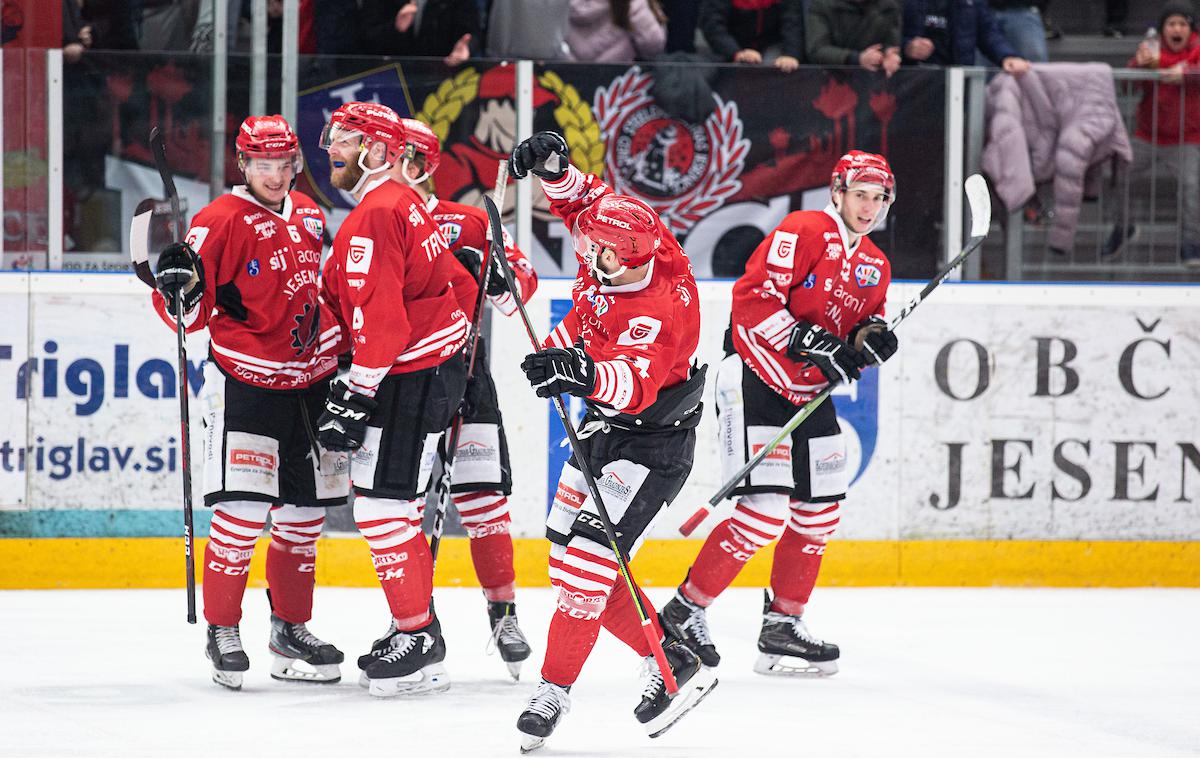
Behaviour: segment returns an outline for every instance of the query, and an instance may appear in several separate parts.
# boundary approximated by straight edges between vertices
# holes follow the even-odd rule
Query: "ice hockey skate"
[[[705,608],[692,603],[679,592],[660,610],[660,623],[667,634],[681,641],[699,657],[703,665],[710,668],[719,665],[720,657],[714,646],[708,627]]]
[[[360,670],[359,685],[365,688],[369,686],[369,680],[365,672],[366,668],[390,649],[391,640],[398,632],[394,619],[389,619],[389,626],[384,635],[374,641],[368,653],[358,656],[357,665]]]
[[[491,642],[498,651],[514,681],[519,681],[522,664],[531,655],[531,649],[526,638],[519,626],[514,602],[497,601],[488,603],[488,615],[492,631]]]
[[[241,690],[244,672],[249,669],[249,661],[242,645],[238,626],[219,626],[209,624],[207,632],[206,656],[213,662],[212,678],[215,683],[234,690]]]
[[[447,649],[436,617],[428,626],[409,632],[399,631],[390,639],[389,648],[364,670],[368,683],[369,694],[376,697],[387,697],[419,695],[444,691],[450,688],[450,679],[443,663]]]
[[[344,654],[334,646],[320,639],[307,630],[305,623],[289,623],[271,614],[271,634],[269,647],[274,656],[270,677],[277,680],[316,683],[335,683],[341,681],[340,665],[344,660]],[[297,666],[297,662],[305,665]]]
[[[541,747],[552,733],[563,716],[570,712],[569,687],[563,687],[543,680],[538,687],[518,719],[517,726],[522,736],[521,753],[528,753]]]
[[[800,616],[792,616],[772,611],[769,593],[765,593],[765,601],[763,623],[758,642],[758,648],[761,654],[754,667],[755,673],[778,676],[819,677],[830,676],[837,673],[840,653],[837,645],[820,640],[811,634]]]
[[[698,656],[679,640],[672,640],[665,645],[664,651],[679,689],[673,697],[668,695],[662,674],[653,658],[646,658],[646,682],[643,688],[642,699],[634,711],[636,717],[645,727],[648,735],[652,738],[658,737],[669,729],[704,699],[719,684],[712,670],[702,665]]]

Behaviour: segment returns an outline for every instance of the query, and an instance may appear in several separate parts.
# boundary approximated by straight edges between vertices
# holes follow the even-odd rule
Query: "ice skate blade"
[[[520,751],[523,755],[531,752],[540,748],[545,744],[546,738],[522,733],[522,739]]]
[[[360,675],[358,681],[359,686],[363,688],[369,688],[370,683],[370,679],[367,675],[365,671],[360,671]]]
[[[313,665],[295,659],[274,655],[270,676],[277,681],[323,684],[330,684],[339,682],[341,677],[339,664],[331,664]],[[301,664],[304,668],[296,665]]]
[[[523,661],[514,661],[512,662],[506,662],[506,666],[510,675],[515,682],[519,681]]]
[[[243,679],[243,672],[235,671],[224,671],[212,669],[212,680],[217,684],[229,689],[236,691],[242,689]]]
[[[761,653],[754,666],[754,673],[770,676],[786,676],[804,678],[821,678],[831,676],[838,672],[838,664],[836,660],[819,662],[808,662],[800,658],[775,654]],[[790,659],[803,662],[802,667],[782,662]]]
[[[410,677],[399,677],[375,679],[368,677],[368,691],[371,696],[383,698],[389,697],[422,695],[448,690],[451,684],[449,675],[442,663],[429,664]]]
[[[644,724],[649,738],[658,738],[693,709],[712,691],[716,688],[718,681],[713,670],[701,667],[689,681],[680,687],[679,691],[672,699],[669,706],[663,713]]]

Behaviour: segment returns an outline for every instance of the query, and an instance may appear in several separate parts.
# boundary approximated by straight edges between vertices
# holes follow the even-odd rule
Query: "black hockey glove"
[[[558,181],[565,175],[568,165],[568,147],[562,136],[552,131],[542,131],[521,142],[513,151],[510,160],[510,171],[517,179],[523,179],[531,172],[538,177],[551,181]]]
[[[818,368],[831,385],[859,379],[864,362],[859,353],[833,334],[818,325],[799,321],[791,334],[787,350],[788,356],[794,360],[810,362]]]
[[[359,393],[350,391],[345,383],[338,381],[330,384],[330,391],[325,403],[325,408],[317,423],[317,437],[320,444],[330,451],[351,451],[359,448],[365,439],[367,423],[378,404],[375,400]]]
[[[898,341],[893,331],[889,329],[885,320],[877,316],[871,316],[853,327],[849,333],[848,338],[849,342],[859,353],[866,365],[877,365],[886,361],[897,351]]]
[[[190,312],[201,300],[205,291],[205,278],[202,260],[187,244],[181,242],[170,245],[161,252],[157,263],[156,286],[163,297],[168,311],[172,315],[176,313],[177,299],[182,296],[183,313]]]
[[[539,397],[546,398],[565,393],[587,398],[594,391],[596,384],[596,373],[595,362],[584,350],[580,343],[568,348],[547,348],[526,356],[521,367]]]
[[[482,281],[482,276],[480,271],[481,265],[482,253],[474,248],[464,247],[454,251],[454,255],[478,283]],[[491,265],[491,273],[488,280],[487,292],[488,296],[499,296],[509,291],[503,272],[500,268],[500,264],[494,256],[490,259]]]

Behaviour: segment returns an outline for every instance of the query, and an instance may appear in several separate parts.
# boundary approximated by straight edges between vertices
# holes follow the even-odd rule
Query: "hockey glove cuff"
[[[561,180],[568,170],[568,147],[561,135],[551,131],[542,131],[521,142],[513,151],[510,160],[510,171],[518,179],[526,178],[530,172],[543,179],[554,182]]]
[[[859,379],[865,363],[859,354],[834,334],[817,325],[801,321],[793,329],[787,349],[788,356],[794,360],[809,362],[818,368],[829,383],[834,385]]]
[[[568,348],[548,348],[526,356],[521,367],[539,397],[548,398],[565,393],[587,398],[594,392],[596,384],[596,372],[594,360],[586,353],[580,343]]]
[[[848,336],[848,340],[867,365],[877,365],[884,362],[894,355],[898,347],[898,340],[893,331],[889,329],[885,320],[877,316],[872,316],[852,328]]]
[[[173,243],[161,252],[158,260],[155,279],[157,288],[163,297],[169,314],[174,315],[177,311],[177,300],[182,297],[183,312],[188,313],[200,303],[205,291],[205,278],[202,260],[190,247],[187,243]]]
[[[329,395],[325,403],[325,408],[317,423],[317,437],[320,444],[330,451],[351,451],[359,448],[365,439],[367,423],[378,404],[375,400],[359,393],[350,391],[345,383],[339,381],[331,384]]]

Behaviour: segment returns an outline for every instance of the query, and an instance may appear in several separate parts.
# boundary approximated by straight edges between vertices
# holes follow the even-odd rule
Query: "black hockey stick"
[[[940,271],[901,311],[889,324],[889,329],[893,329],[909,316],[915,308],[975,251],[980,247],[988,231],[991,218],[990,194],[986,182],[980,174],[969,176],[963,185],[971,213],[971,236],[961,252]],[[834,387],[830,385],[809,401],[783,426],[778,434],[769,441],[711,497],[706,505],[702,506],[679,527],[681,535],[689,536],[710,514],[713,509],[733,491],[768,454],[791,435],[830,395]]]
[[[466,410],[464,397],[452,422],[442,463],[442,471],[433,488],[435,512],[431,530],[430,547],[433,570],[435,571],[449,501],[452,497],[451,493],[453,466]],[[504,257],[504,246],[502,234],[498,238],[489,225],[490,239],[481,261],[479,289],[474,309],[467,345],[467,378],[468,384],[474,376],[488,284],[490,279],[493,256]],[[507,159],[500,161],[493,195],[498,205],[502,206],[508,178],[507,163]]]
[[[619,571],[624,580],[636,608],[642,628],[662,677],[668,694],[674,696],[678,691],[678,686],[664,653],[663,647],[644,605],[628,564],[619,546],[614,527],[608,514],[595,478],[590,470],[561,395],[555,395],[552,400],[565,431],[574,457],[582,473],[591,496],[595,503],[610,548],[615,555]],[[534,351],[542,350],[542,346],[522,301],[518,296],[516,302],[528,337]],[[494,240],[501,235],[499,210],[489,197],[484,200],[492,227]],[[501,254],[498,258],[500,268],[511,291],[518,292],[511,267],[506,258]]]
[[[192,487],[190,445],[190,433],[186,346],[186,328],[184,324],[183,298],[181,292],[176,298],[175,314],[178,358],[178,391],[180,402],[181,446],[183,494],[184,540],[186,575],[187,611],[187,623],[196,624],[196,610]],[[179,200],[172,174],[166,160],[164,139],[158,128],[154,127],[150,134],[150,146],[171,207],[172,217],[171,222],[172,240],[179,243],[181,216]],[[182,286],[184,281],[168,282]]]

